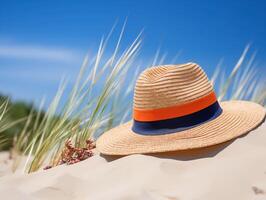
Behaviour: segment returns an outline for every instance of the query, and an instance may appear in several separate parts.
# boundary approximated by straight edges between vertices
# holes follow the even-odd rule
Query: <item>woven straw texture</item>
[[[265,109],[256,103],[244,101],[228,101],[219,103],[223,110],[222,114],[213,120],[207,122],[187,130],[169,134],[161,135],[143,135],[135,133],[131,130],[132,126],[132,121],[128,122],[110,130],[105,133],[98,139],[96,144],[97,148],[101,153],[109,155],[126,155],[140,153],[153,153],[173,151],[184,150],[205,147],[221,143],[230,140],[247,133],[261,124],[265,119]],[[194,100],[208,94],[212,91],[212,87],[204,71],[196,64],[189,63],[182,65],[172,65],[149,68],[141,74],[136,84],[134,99],[134,108],[141,109],[149,109],[160,108],[180,104]]]
[[[189,63],[181,65],[168,65],[164,66],[152,67],[146,70],[140,75],[138,79],[135,87],[134,98],[134,108],[141,110],[147,110],[167,107],[181,104],[195,100],[207,95],[212,92],[213,88],[206,75],[202,69],[197,64],[193,63]]]

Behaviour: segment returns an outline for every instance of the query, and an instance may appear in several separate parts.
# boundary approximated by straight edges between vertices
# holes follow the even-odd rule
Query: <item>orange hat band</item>
[[[215,93],[212,91],[210,94],[194,101],[180,105],[172,106],[171,107],[155,109],[151,110],[142,110],[134,109],[133,112],[133,116],[134,120],[139,121],[145,122],[162,120],[180,117],[194,113],[199,111],[215,103],[217,100]]]

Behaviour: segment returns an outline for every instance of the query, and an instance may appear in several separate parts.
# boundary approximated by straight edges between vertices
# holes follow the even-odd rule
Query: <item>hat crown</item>
[[[185,63],[187,64],[175,65],[169,65],[157,66],[149,68],[142,72],[138,79],[136,83],[134,94],[134,109],[143,110],[147,110],[163,108],[179,105],[185,104],[201,98],[209,94],[213,91],[213,87],[205,73],[199,65],[194,63]]]

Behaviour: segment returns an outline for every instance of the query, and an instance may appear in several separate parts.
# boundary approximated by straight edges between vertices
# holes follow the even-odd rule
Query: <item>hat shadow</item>
[[[197,159],[214,157],[215,156],[224,149],[231,144],[234,140],[232,141],[233,140],[229,141],[215,145],[210,146],[206,147],[193,149],[178,151],[168,152],[152,154],[146,154],[148,155],[156,157],[161,158],[173,159],[183,161],[193,160]]]
[[[183,161],[193,160],[197,159],[214,157],[216,155],[232,143],[233,143],[234,140],[231,140],[226,142],[215,145],[210,146],[196,149],[185,150],[179,151],[166,152],[160,153],[156,153],[144,154],[142,155],[147,155],[163,159],[173,159]],[[100,154],[100,156],[104,158],[107,162],[110,162],[126,156],[115,156]]]

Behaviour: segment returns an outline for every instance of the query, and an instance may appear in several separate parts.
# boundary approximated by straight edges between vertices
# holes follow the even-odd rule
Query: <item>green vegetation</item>
[[[36,108],[35,110],[32,104],[28,104],[24,102],[19,102],[21,101],[15,102],[11,101],[7,96],[1,95],[0,96],[0,111],[1,115],[0,122],[0,150],[7,150],[13,147],[13,144],[15,141],[16,136],[21,132],[25,125],[26,120],[30,113],[37,113],[37,112]],[[29,124],[29,127],[32,127],[33,123],[35,120],[35,118],[33,118],[31,124]],[[45,112],[41,112],[41,117],[43,117]]]
[[[58,161],[61,152],[66,140],[70,139],[75,142],[74,145],[78,147],[86,146],[86,140],[112,127],[120,121],[118,116],[123,117],[120,113],[127,109],[129,104],[124,101],[126,94],[120,90],[127,75],[127,72],[139,50],[140,44],[140,35],[128,48],[121,52],[119,52],[123,29],[113,50],[113,53],[109,56],[105,54],[107,43],[111,35],[110,33],[105,40],[104,38],[100,44],[97,55],[89,61],[89,57],[86,57],[81,68],[71,92],[69,94],[65,94],[66,81],[63,81],[59,88],[57,93],[44,116],[43,119],[39,119],[37,112],[36,123],[32,128],[26,125],[24,129],[18,138],[15,148],[19,150],[24,149],[23,153],[29,155],[26,165],[27,171],[32,172],[37,170],[41,167],[48,161],[50,166],[54,164]],[[64,103],[62,99],[62,95],[67,95],[67,99]],[[32,113],[30,115],[27,124],[31,124]],[[55,114],[61,117],[55,118]]]

